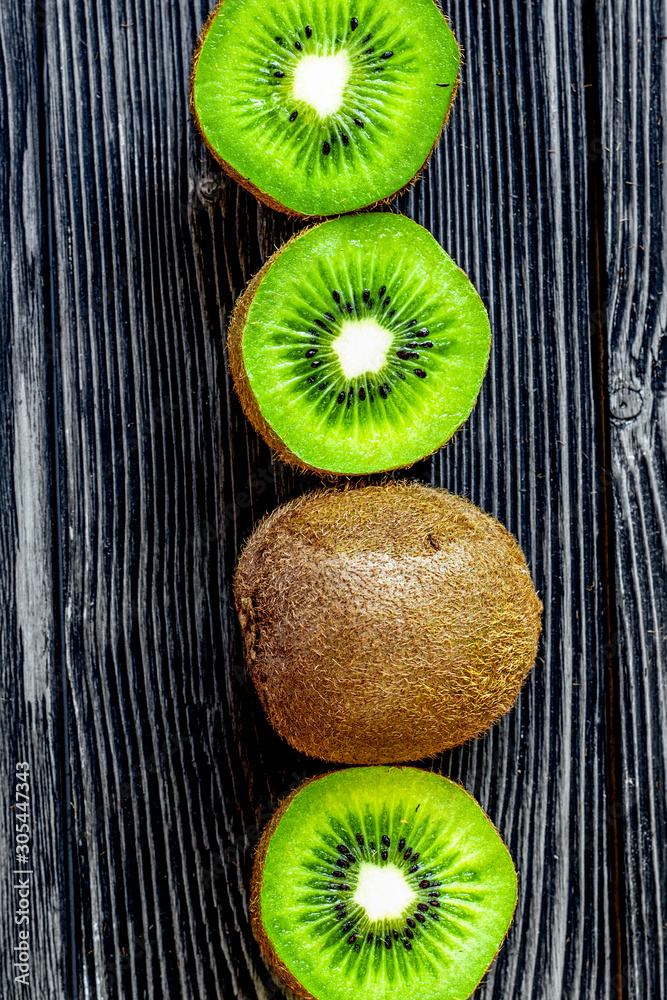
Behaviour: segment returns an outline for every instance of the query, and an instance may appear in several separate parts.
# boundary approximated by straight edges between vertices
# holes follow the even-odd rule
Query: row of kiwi
[[[283,802],[262,836],[255,860],[250,904],[253,928],[268,966],[283,986],[305,1000],[393,1000],[424,994],[435,1000],[461,1000],[473,992],[505,936],[516,905],[517,881],[511,858],[487,816],[466,792],[447,778],[398,763],[431,756],[485,732],[512,705],[536,655],[542,609],[518,544],[499,523],[465,500],[423,485],[390,480],[378,486],[319,490],[279,508],[257,527],[239,559],[234,588],[248,668],[271,724],[297,750],[331,762],[357,765],[306,782]],[[231,319],[227,349],[236,389],[248,418],[284,461],[322,474],[365,475],[404,467],[436,451],[467,418],[478,396],[491,351],[488,313],[471,283],[426,230],[400,215],[367,211],[409,185],[428,159],[449,113],[458,83],[460,53],[453,32],[432,0],[222,0],[203,29],[192,66],[191,107],[203,140],[228,173],[268,205],[297,217],[337,216],[300,233],[271,257],[240,298]]]

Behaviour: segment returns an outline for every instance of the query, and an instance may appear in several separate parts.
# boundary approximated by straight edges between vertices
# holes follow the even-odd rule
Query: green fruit
[[[415,178],[429,157],[448,114],[457,87],[460,57],[456,40],[433,0],[296,0],[226,0],[216,8],[204,28],[195,54],[191,85],[191,107],[200,132],[213,155],[232,176],[270,206],[298,216],[323,216],[350,212],[391,197]]]
[[[469,280],[425,229],[402,215],[371,213],[330,220],[297,236],[276,253],[252,281],[237,304],[230,325],[228,344],[231,371],[246,415],[284,461],[319,472],[353,474],[373,473],[409,465],[439,449],[468,417],[479,392],[490,352],[490,327],[485,307]]]
[[[495,520],[461,497],[418,484],[389,482],[384,485],[344,490],[327,490],[302,496],[275,511],[255,530],[239,560],[235,580],[235,593],[249,670],[271,723],[297,750],[328,760],[361,765],[422,759],[481,734],[511,708],[536,656],[542,608],[517,541]]]
[[[405,1000],[423,997],[432,1000],[466,1000],[477,986],[504,939],[516,906],[517,882],[512,859],[495,829],[473,798],[464,789],[442,776],[412,768],[380,768],[348,769],[305,783],[281,805],[262,838],[255,861],[251,898],[252,925],[269,966],[286,986],[305,1000]]]

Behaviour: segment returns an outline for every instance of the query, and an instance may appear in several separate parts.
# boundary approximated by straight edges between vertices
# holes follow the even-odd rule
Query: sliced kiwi
[[[516,904],[517,882],[513,862],[499,835],[474,799],[461,787],[440,775],[412,768],[380,767],[343,770],[305,783],[282,804],[262,837],[255,863],[251,901],[252,925],[270,967],[294,993],[309,1000],[400,1000],[423,996],[431,1000],[464,1000],[473,992],[498,950],[510,924]]]
[[[426,230],[406,217],[389,213],[368,213],[327,221],[300,234],[277,252],[250,284],[235,308],[229,331],[229,356],[236,387],[247,416],[285,461],[322,472],[357,474],[387,470],[409,465],[439,448],[467,418],[477,397],[486,370],[490,348],[490,327],[485,307],[469,280]]]
[[[421,759],[480,735],[511,708],[535,659],[541,624],[541,609],[524,556],[514,538],[495,520],[461,497],[415,483],[389,482],[383,485],[306,494],[274,511],[254,532],[236,566],[235,593],[250,673],[272,724],[297,750],[328,760],[357,764],[374,764]]]
[[[191,106],[197,125],[211,152],[231,175],[272,207],[303,216],[325,216],[353,211],[393,196],[416,176],[428,158],[446,119],[458,83],[459,49],[450,28],[432,0],[273,0],[224,0],[211,15],[201,35],[195,56],[191,87]]]

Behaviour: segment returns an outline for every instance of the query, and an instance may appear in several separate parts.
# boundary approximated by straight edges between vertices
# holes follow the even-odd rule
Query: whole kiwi
[[[356,764],[374,764],[421,759],[482,734],[512,707],[535,658],[541,627],[541,606],[520,546],[500,523],[463,498],[421,484],[391,481],[361,488],[327,489],[302,496],[273,511],[255,530],[239,559],[235,579],[235,598],[243,634],[247,665],[272,726],[297,750],[326,760]]]

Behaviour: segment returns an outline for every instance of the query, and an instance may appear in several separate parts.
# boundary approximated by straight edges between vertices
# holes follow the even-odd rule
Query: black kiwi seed
[[[423,328],[418,331],[414,334],[418,337],[425,337],[429,335],[429,331],[427,328]]]
[[[354,310],[353,304],[351,302],[347,302],[346,304],[346,308],[348,313],[351,314]]]
[[[300,42],[299,41],[295,41],[295,48],[300,51],[302,50],[302,46]]]
[[[378,294],[378,298],[380,298],[381,299],[384,295],[386,291],[386,286],[382,286],[379,291]]]
[[[405,848],[406,840],[405,838],[401,838],[398,845],[398,851],[401,852]]]
[[[334,300],[337,304],[340,304],[341,299],[340,294],[337,290],[333,290],[332,292],[332,296]],[[339,846],[338,850],[341,850],[341,847]]]
[[[359,388],[358,397],[359,395],[359,400],[363,402],[366,398],[366,392],[364,387],[363,386]]]
[[[390,838],[388,835],[383,835],[382,838],[382,842],[385,846],[389,847],[391,843]]]
[[[440,901],[438,900],[433,899],[429,899],[429,905],[432,907],[440,907]]]
[[[369,300],[370,296],[370,290],[366,288],[363,292],[363,300],[366,304]]]
[[[415,374],[420,378],[426,378],[427,374],[424,370],[420,369],[414,369],[414,374]]]
[[[311,363],[311,368],[315,368],[319,367],[322,363],[322,361],[320,360],[316,360],[312,362]]]
[[[362,43],[366,43],[367,42],[371,39],[372,35],[373,34],[369,33],[362,39]]]
[[[358,118],[354,118],[354,122],[358,127],[363,128],[364,128],[364,122]]]
[[[325,141],[323,144],[322,151],[324,155],[329,155],[331,151],[331,147],[329,142]]]
[[[339,870],[334,870],[332,873],[333,877],[340,878],[345,878],[345,874],[343,871]]]
[[[410,928],[414,929],[416,926],[415,921],[411,918],[407,918],[407,923]],[[408,932],[406,931],[406,933],[410,933]]]
[[[392,932],[392,934],[394,938],[394,940],[398,941],[399,939],[399,935],[398,931],[394,929]]]
[[[346,396],[346,392],[344,390],[340,392],[339,393],[337,399],[337,404],[342,404],[345,400]]]
[[[341,133],[341,139],[343,143],[343,145],[347,147],[349,144],[349,138],[346,133]]]
[[[409,328],[414,326],[418,324],[416,323],[419,322],[415,319],[411,319],[407,324],[408,329]]]
[[[422,913],[416,912],[415,912],[414,916],[416,920],[423,924],[424,923],[426,922],[426,918],[424,917]]]
[[[415,862],[419,859],[420,855],[419,853],[415,853],[412,858],[413,862]],[[432,883],[435,884],[437,883]]]
[[[425,889],[430,887],[430,884],[428,880],[422,880],[419,884],[419,888]]]
[[[412,874],[418,871],[419,867],[417,864],[411,866],[408,870],[408,874]]]
[[[369,932],[366,939],[368,943],[372,943],[373,941],[373,933],[371,932]]]
[[[306,350],[305,357],[307,358],[311,358],[315,356],[318,352],[318,348],[312,348],[307,351]]]
[[[335,322],[335,318],[332,314],[328,313],[324,313],[325,318],[330,322]]]
[[[277,71],[275,72],[274,73],[274,77],[279,78],[283,78],[285,74],[281,71]]]
[[[410,942],[408,941],[404,941],[404,946],[407,951],[410,951],[412,948],[412,946]]]
[[[323,321],[316,319],[315,324],[319,326],[319,327],[327,332],[329,332],[326,325]]]
[[[402,370],[397,370],[396,373],[398,377],[402,380],[405,380],[406,377],[404,372],[400,371]]]
[[[363,54],[371,54],[375,51],[373,47],[368,48],[370,49],[365,50],[365,53]]]
[[[349,869],[349,864],[346,860],[340,859],[336,862],[341,868],[345,869]]]
[[[347,884],[341,884],[339,887],[341,892],[342,891],[347,891],[347,892],[351,891],[351,887]]]
[[[351,30],[354,31],[358,26],[358,19],[354,16],[351,20]]]
[[[344,931],[348,931],[352,929],[354,925],[354,921],[349,921],[349,922],[342,926]]]
[[[342,844],[339,844],[337,847],[338,852],[344,855],[350,854],[349,853],[349,848]]]
[[[381,853],[381,857],[383,861],[387,861],[388,859],[388,851],[386,850],[382,850]]]
[[[417,908],[422,912],[428,912],[428,905],[424,903],[419,903]]]
[[[343,910],[337,913],[336,914],[336,918],[337,920],[341,920],[347,917],[347,910]]]
[[[397,357],[402,360],[409,360],[411,356],[411,352],[404,350],[400,350],[396,352]]]
[[[316,381],[315,376],[312,376],[308,378],[307,381],[308,384],[312,384]]]
[[[348,943],[352,944],[356,941],[357,937],[357,935],[356,934],[352,934],[348,939]]]
[[[307,38],[311,38],[312,36],[312,29],[310,25],[306,25],[305,28],[305,33]]]
[[[384,941],[386,949],[390,949],[392,944],[390,935],[387,933],[385,936]]]
[[[418,360],[419,358],[419,354],[416,352],[411,352],[410,355],[410,359],[414,360]]]
[[[289,120],[290,122],[294,122],[297,119],[298,115],[298,111],[295,111],[290,115]]]
[[[355,838],[360,847],[364,847],[364,838],[362,834],[358,833]]]
[[[392,57],[393,55],[393,51],[388,51],[384,53],[383,53],[381,57],[383,59],[387,59]]]
[[[383,399],[386,399],[388,394],[386,387],[384,385],[380,385],[379,387],[379,391],[380,395]]]
[[[404,932],[407,938],[408,937],[411,941],[414,937],[414,935],[412,929],[411,931],[409,927],[406,927],[405,932]]]

